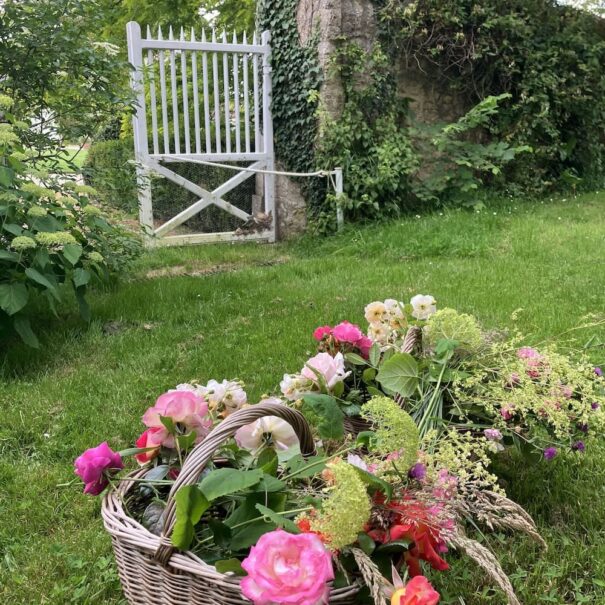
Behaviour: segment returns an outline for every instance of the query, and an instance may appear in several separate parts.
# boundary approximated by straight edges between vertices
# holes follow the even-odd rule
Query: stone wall
[[[317,39],[319,63],[323,71],[323,82],[320,92],[321,103],[330,116],[338,118],[342,110],[344,99],[343,87],[338,74],[329,68],[329,61],[338,43],[344,38],[361,46],[364,50],[369,51],[377,40],[378,32],[374,8],[372,0],[299,0],[297,11],[297,23],[300,42],[303,46]],[[418,120],[429,123],[440,122],[450,122],[463,115],[468,108],[455,93],[437,85],[429,70],[423,70],[407,64],[404,57],[400,57],[396,67],[398,96],[411,99],[410,107]],[[276,184],[276,208],[279,237],[288,237],[303,230],[306,224],[304,202],[298,185],[285,177],[278,177]]]

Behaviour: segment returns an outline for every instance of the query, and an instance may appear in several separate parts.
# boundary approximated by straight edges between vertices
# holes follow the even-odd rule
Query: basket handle
[[[201,473],[219,447],[236,433],[238,429],[266,416],[276,416],[289,423],[294,430],[299,440],[302,456],[309,456],[315,454],[315,446],[309,424],[301,413],[280,403],[262,403],[245,408],[233,413],[215,427],[202,442],[197,445],[187,457],[179,475],[172,487],[168,496],[164,523],[159,545],[154,556],[162,564],[166,565],[175,549],[170,540],[176,519],[176,511],[175,496],[180,488],[197,482]]]

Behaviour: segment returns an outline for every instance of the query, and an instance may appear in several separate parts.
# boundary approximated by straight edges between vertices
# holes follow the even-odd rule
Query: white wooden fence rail
[[[155,39],[148,28],[144,39],[138,22],[129,22],[127,28],[129,61],[133,66],[131,85],[136,94],[137,106],[133,121],[135,157],[139,190],[140,222],[151,237],[150,243],[180,244],[237,239],[257,239],[273,241],[275,237],[274,202],[274,156],[271,99],[270,32],[263,32],[259,40],[255,33],[249,42],[245,33],[239,42],[235,33],[229,42],[225,33],[219,38],[214,30],[209,42],[203,30],[198,41],[193,29],[187,38],[183,29],[176,38],[170,27],[166,38],[159,28]],[[252,215],[225,200],[224,196],[253,175],[260,170],[265,213],[273,217],[272,226],[259,232],[235,236],[233,232],[174,235],[167,235],[196,214],[213,205],[244,221],[250,221]],[[159,226],[154,226],[150,179],[151,172],[161,176],[195,194],[199,199],[190,206]],[[168,167],[170,162],[189,162],[201,163],[238,162],[248,163],[238,173],[211,191],[183,177]]]

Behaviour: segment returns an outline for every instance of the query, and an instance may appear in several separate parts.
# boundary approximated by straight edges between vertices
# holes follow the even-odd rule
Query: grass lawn
[[[573,328],[585,314],[602,312],[605,307],[605,193],[531,205],[520,202],[500,203],[479,213],[449,212],[349,230],[340,236],[272,246],[230,245],[156,250],[142,258],[130,280],[90,295],[95,320],[87,330],[72,313],[49,329],[44,318],[39,319],[45,348],[33,352],[16,343],[0,356],[0,410],[0,602],[13,604],[122,604],[109,543],[99,515],[100,501],[80,494],[79,486],[62,487],[73,475],[72,460],[85,449],[107,439],[115,450],[130,446],[141,431],[140,416],[160,393],[180,382],[238,377],[246,381],[250,399],[275,389],[283,373],[297,371],[314,348],[310,333],[317,325],[348,319],[363,324],[363,306],[370,301],[394,296],[405,300],[417,292],[433,294],[440,305],[476,314],[486,328],[512,326],[511,314],[520,308],[516,325],[534,342]],[[530,466],[514,460],[506,480],[507,491],[534,515],[550,547],[546,554],[522,536],[488,535],[488,543],[502,560],[524,605],[605,602],[605,448],[589,442],[585,457]],[[501,605],[506,602],[468,559],[451,553],[452,571],[433,576],[444,604]],[[581,346],[592,335],[588,331],[567,333],[566,338]],[[594,362],[605,362],[605,350],[594,348]],[[595,332],[605,342],[605,329]]]
[[[88,154],[88,149],[69,145],[57,160],[48,160],[44,162],[44,166],[47,170],[54,171],[59,170],[63,173],[80,173]]]

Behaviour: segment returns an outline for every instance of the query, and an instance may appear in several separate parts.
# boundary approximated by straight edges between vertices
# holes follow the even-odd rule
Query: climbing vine
[[[315,169],[315,143],[318,125],[316,114],[317,108],[317,96],[313,94],[319,89],[322,77],[317,55],[316,42],[312,39],[304,46],[300,43],[296,19],[298,0],[259,0],[257,4],[257,27],[260,31],[271,30],[271,55],[273,91],[272,112],[274,127],[274,143],[277,158],[288,171],[307,172]],[[325,198],[325,183],[318,179],[305,179],[300,182],[312,212]]]

